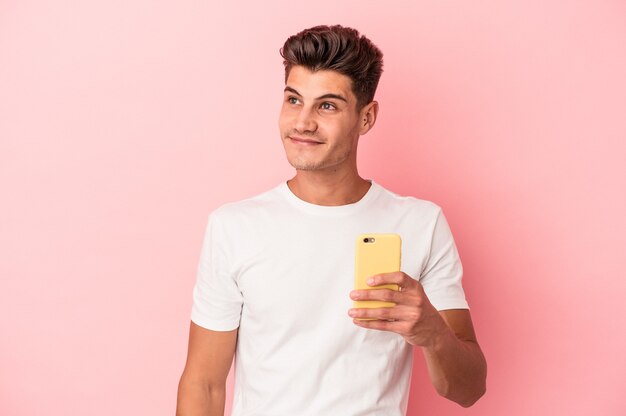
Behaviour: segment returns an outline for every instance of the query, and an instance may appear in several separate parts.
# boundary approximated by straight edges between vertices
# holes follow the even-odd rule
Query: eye
[[[335,110],[336,108],[336,107],[333,103],[327,102],[325,102],[321,104],[320,108],[324,110]]]
[[[289,96],[287,99],[287,102],[293,105],[295,105],[299,103],[299,99],[293,96]]]

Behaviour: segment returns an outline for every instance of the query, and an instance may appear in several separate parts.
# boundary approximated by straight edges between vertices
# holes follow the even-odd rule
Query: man
[[[472,404],[485,392],[486,364],[476,339],[461,284],[462,269],[450,230],[438,206],[426,201],[395,195],[374,182],[360,178],[357,168],[357,141],[375,125],[379,105],[373,98],[382,70],[382,52],[366,38],[351,28],[316,26],[289,38],[281,50],[287,74],[279,125],[287,160],[297,170],[294,177],[276,188],[251,199],[226,205],[210,214],[195,287],[187,363],[179,384],[178,415],[222,415],[225,403],[225,381],[234,356],[236,361],[233,415],[404,415],[407,407],[413,345],[423,350],[432,383],[440,394],[466,407]],[[402,239],[402,272],[372,276],[369,290],[353,290],[355,238],[364,233],[398,233]],[[379,300],[395,302],[395,307],[351,309],[352,300]],[[375,287],[392,283],[399,285],[399,292]]]

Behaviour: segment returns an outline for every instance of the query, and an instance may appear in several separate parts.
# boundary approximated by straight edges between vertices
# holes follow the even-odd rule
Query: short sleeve
[[[193,302],[191,320],[198,325],[210,330],[225,331],[236,329],[239,325],[243,300],[242,295],[232,273],[226,250],[227,239],[218,218],[213,213],[208,220],[197,271],[197,278],[193,293]]]
[[[463,272],[462,266],[454,240],[448,224],[440,208],[433,229],[429,256],[420,276],[420,281],[430,302],[437,310],[460,309],[469,309],[461,283]]]

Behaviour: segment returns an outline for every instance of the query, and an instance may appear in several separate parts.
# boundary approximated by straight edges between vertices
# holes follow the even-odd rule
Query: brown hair
[[[383,60],[383,53],[367,38],[359,34],[358,30],[338,25],[332,26],[316,26],[302,31],[288,38],[279,52],[284,59],[285,75],[285,82],[293,66],[303,66],[312,71],[325,70],[334,70],[349,77],[352,81],[352,90],[357,99],[357,109],[361,109],[365,105],[372,101],[382,72]]]

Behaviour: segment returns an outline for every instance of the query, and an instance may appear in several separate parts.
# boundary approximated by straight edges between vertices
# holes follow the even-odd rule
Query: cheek
[[[288,121],[288,119],[284,111],[285,110],[281,110],[280,114],[279,112],[278,123],[279,128],[281,131],[283,130],[287,127]]]
[[[358,134],[358,130],[354,128],[354,123],[341,123],[343,124],[334,126],[333,132],[335,136],[342,139],[342,144],[346,146],[350,146],[353,140],[352,139]]]
[[[289,128],[293,121],[294,117],[294,112],[288,108],[287,108],[283,105],[281,108],[278,119],[278,123],[281,130],[285,128]]]

